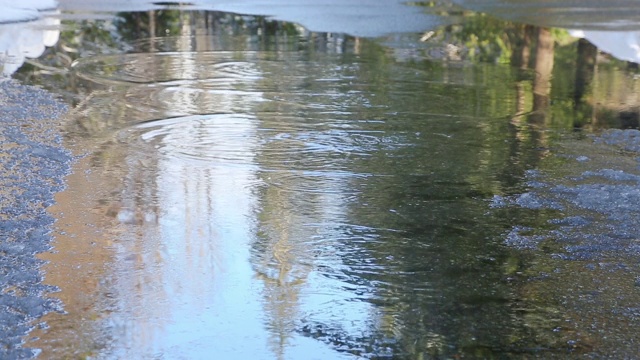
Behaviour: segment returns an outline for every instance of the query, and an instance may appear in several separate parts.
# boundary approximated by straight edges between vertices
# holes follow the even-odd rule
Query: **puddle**
[[[82,156],[48,213],[56,217],[54,251],[41,253],[46,284],[60,289],[49,296],[60,301],[65,312],[33,315],[44,325],[30,333],[24,345],[38,350],[41,358],[256,358],[261,359],[571,357],[634,356],[638,271],[634,220],[638,194],[637,131],[601,129],[638,127],[637,71],[625,63],[597,53],[597,48],[562,31],[510,23],[446,4],[425,12],[433,31],[389,35],[376,39],[308,31],[300,26],[257,16],[170,8],[159,10],[160,4],[132,3],[140,12],[113,14],[117,7],[90,8],[90,21],[78,21],[69,13],[58,44],[15,74],[20,81],[42,84],[74,105],[61,127],[67,147]]]
[[[296,51],[273,52],[216,50],[192,51],[212,39],[186,37],[156,44],[161,52],[90,57],[78,60],[72,68],[79,77],[107,88],[95,92],[75,108],[69,125],[80,141],[100,142],[91,171],[112,186],[104,205],[119,229],[106,250],[113,255],[106,286],[113,300],[94,322],[96,338],[105,338],[103,347],[93,344],[96,357],[147,357],[157,354],[172,357],[205,358],[209,355],[300,358],[302,353],[318,353],[318,358],[409,354],[417,325],[421,337],[435,337],[445,342],[429,351],[446,353],[446,336],[392,309],[446,307],[459,296],[468,297],[471,305],[508,303],[511,296],[506,288],[496,293],[490,282],[461,296],[454,287],[434,285],[443,272],[465,283],[472,272],[457,269],[458,265],[427,265],[463,245],[466,231],[483,226],[456,210],[463,204],[477,210],[483,207],[481,191],[486,176],[472,166],[487,144],[476,136],[479,129],[506,126],[495,118],[509,113],[510,102],[486,112],[456,105],[457,98],[446,93],[468,94],[481,109],[507,95],[490,93],[484,76],[511,79],[511,68],[496,66],[470,68],[463,64],[438,64],[429,72],[414,64],[379,65],[359,54],[352,39],[344,53]],[[501,341],[492,335],[496,326],[513,327],[506,311],[503,323],[481,331],[487,342]],[[446,330],[456,319],[443,314],[428,323]],[[480,324],[490,311],[469,319]],[[403,254],[414,246],[424,249],[418,254]],[[436,99],[424,103],[425,90]],[[427,312],[424,321],[439,312]],[[391,323],[380,323],[386,315]]]

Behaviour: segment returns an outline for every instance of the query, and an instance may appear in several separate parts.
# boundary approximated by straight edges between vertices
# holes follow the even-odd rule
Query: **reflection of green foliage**
[[[101,20],[85,20],[76,22],[63,19],[62,25],[63,29],[60,33],[59,41],[52,47],[47,48],[42,56],[35,60],[31,60],[17,71],[14,77],[31,84],[39,84],[65,97],[69,103],[74,104],[80,99],[84,97],[85,92],[75,78],[69,75],[73,61],[79,58],[101,53],[120,51],[123,45],[112,22]]]
[[[569,33],[566,29],[562,29],[554,28],[552,30],[551,28],[551,33],[554,40],[559,46],[563,47],[573,43],[577,41],[577,39],[569,34]]]
[[[525,29],[525,25],[501,20],[485,14],[470,13],[465,16],[463,24],[453,25],[437,31],[442,39],[446,39],[455,44],[463,46],[469,60],[483,62],[494,62],[507,64],[511,63],[513,51],[522,44]],[[575,42],[575,38],[571,37],[566,30],[560,29],[552,29],[552,34],[555,41],[562,46]]]
[[[124,39],[131,41],[143,38],[154,37],[160,35],[180,35],[181,15],[183,11],[166,9],[167,10],[161,10],[145,12],[136,12],[120,13],[117,24],[118,32]],[[150,34],[152,21],[155,22],[156,30],[155,34]]]
[[[296,36],[300,34],[294,23],[282,22],[273,20],[269,20],[267,17],[261,16],[255,16],[252,21],[254,27],[259,26],[261,29],[263,34],[273,36],[281,34],[283,35]]]
[[[522,25],[516,25],[512,23],[502,21],[492,17],[481,14],[466,17],[463,26],[453,26],[451,33],[452,38],[466,46],[470,59],[486,62],[492,62],[509,63],[511,57],[512,47]]]
[[[300,34],[295,24],[271,20],[264,16],[243,16],[235,14],[205,11],[199,12],[188,12],[177,10],[166,9],[146,12],[123,13],[119,14],[120,18],[117,24],[119,34],[125,39],[130,41],[143,38],[160,36],[193,35],[192,33],[182,33],[187,29],[196,29],[211,34],[232,34],[237,35],[242,34],[246,35],[247,30],[251,33],[266,36],[287,35],[294,36]]]
[[[80,47],[86,50],[104,49],[108,48],[117,49],[119,44],[113,24],[109,21],[93,21],[85,20],[80,22],[71,22],[67,21],[63,24],[66,31],[62,31],[60,35],[60,39],[59,43],[76,48]]]

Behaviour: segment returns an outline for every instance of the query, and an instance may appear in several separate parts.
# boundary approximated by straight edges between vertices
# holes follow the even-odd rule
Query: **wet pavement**
[[[410,6],[392,0],[383,15],[379,4],[361,2],[368,10],[336,4],[262,7],[249,3],[219,4],[199,1],[180,6],[144,2],[104,3],[61,1],[60,11],[36,12],[49,22],[31,23],[31,49],[9,59],[5,71],[26,84],[38,84],[50,92],[13,81],[2,82],[3,130],[3,234],[2,322],[2,358],[220,358],[298,359],[400,358],[633,358],[637,352],[639,265],[638,225],[640,110],[637,67],[624,61],[633,59],[635,13],[621,1],[607,13],[587,11],[560,21],[572,3],[542,7],[553,16],[540,16],[535,3],[499,2],[462,2]],[[601,36],[605,19],[623,19],[609,36],[605,55],[585,39]],[[476,13],[468,9],[488,11],[498,17]]]

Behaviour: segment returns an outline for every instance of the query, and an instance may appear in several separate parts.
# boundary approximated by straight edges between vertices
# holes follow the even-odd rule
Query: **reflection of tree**
[[[361,133],[368,134],[376,146],[368,147],[355,138],[349,149],[354,155],[347,163],[349,173],[384,175],[363,181],[347,180],[340,183],[339,192],[359,194],[345,204],[348,222],[359,226],[339,226],[324,234],[326,243],[341,250],[341,270],[335,270],[349,287],[371,295],[354,295],[351,301],[371,304],[369,315],[375,325],[362,334],[329,315],[341,311],[339,306],[326,310],[331,321],[309,319],[302,332],[355,354],[392,352],[398,356],[446,356],[472,352],[486,357],[495,349],[529,341],[530,330],[512,322],[518,317],[512,308],[519,306],[509,286],[499,285],[510,257],[500,250],[500,244],[486,240],[498,237],[500,229],[483,226],[482,215],[484,205],[473,200],[509,190],[520,174],[504,170],[536,151],[533,147],[523,149],[512,157],[504,157],[511,142],[504,117],[516,111],[506,99],[514,98],[514,90],[500,85],[512,80],[509,69],[500,67],[465,68],[430,61],[397,64],[371,42],[361,42],[359,52],[368,55],[367,62],[355,62],[345,54],[343,73],[320,76],[322,64],[303,72],[322,78],[335,79],[343,76],[357,82],[360,95],[355,95],[340,82],[322,85],[291,70],[289,75],[301,82],[290,85],[285,77],[279,79],[278,88],[288,90],[277,94],[279,111],[299,114],[290,128],[284,126],[285,119],[262,118],[265,129],[277,128],[295,138],[301,126],[315,130],[305,134],[311,144],[329,131],[340,133],[344,142]],[[255,248],[272,298],[292,298],[293,278],[283,285],[280,279],[291,272],[304,257],[304,243],[313,236],[302,229],[321,211],[320,202],[304,190],[335,191],[327,182],[317,181],[316,188],[300,185],[306,178],[299,174],[278,182],[278,186],[290,191],[272,189],[262,192],[262,225],[265,230]],[[318,168],[313,155],[304,156],[304,142],[299,151],[291,149],[292,144],[281,140],[282,149],[272,142],[258,161],[265,167],[286,170],[280,157],[268,154],[290,151],[289,163],[306,170]],[[342,170],[339,156],[323,170]],[[305,99],[306,93],[334,95],[326,98],[316,94],[311,104]],[[265,172],[265,183],[271,184],[276,173]],[[342,122],[349,123],[350,132],[339,131]],[[302,111],[297,103],[308,104]],[[355,154],[368,153],[364,159]],[[272,313],[285,314],[281,309]]]
[[[539,129],[535,132],[536,138],[535,142],[541,148],[547,148],[549,145],[545,128],[550,120],[550,101],[552,73],[554,62],[554,40],[549,29],[543,28],[538,28],[535,55],[533,87],[532,88],[533,94],[532,111],[528,118],[529,122]]]
[[[261,36],[265,40],[284,35],[294,36],[298,34],[298,28],[293,24],[270,20],[263,16],[247,16],[211,11],[188,12],[168,9],[166,10],[156,10],[145,12],[123,13],[120,16],[122,20],[119,24],[120,33],[125,39],[132,40],[166,36],[173,36],[180,35],[184,36],[217,34],[218,35],[229,34],[246,36],[250,35]]]
[[[597,58],[597,48],[586,40],[584,39],[579,39],[577,49],[576,64],[575,87],[574,100],[576,111],[585,104],[588,99],[592,94],[593,89],[592,89]]]
[[[534,115],[531,120],[541,125],[545,124],[546,113],[549,109],[550,105],[551,81],[554,62],[554,40],[549,29],[543,28],[538,28],[538,32],[535,57],[535,75],[533,83],[533,107]]]
[[[343,38],[311,34],[313,41],[302,54],[277,51],[269,54],[267,60],[259,63],[261,72],[270,75],[261,80],[261,88],[270,89],[263,94],[269,100],[257,108],[263,134],[263,144],[256,154],[256,161],[264,171],[260,176],[267,186],[259,192],[260,202],[258,217],[258,237],[252,245],[252,262],[258,278],[264,282],[263,294],[267,328],[271,334],[270,345],[272,351],[279,359],[284,357],[291,338],[299,328],[300,322],[306,316],[300,308],[303,304],[302,296],[311,285],[307,283],[308,275],[318,266],[316,256],[324,251],[314,239],[318,237],[317,226],[330,218],[327,214],[331,209],[340,207],[340,197],[322,193],[328,185],[312,176],[304,176],[308,172],[321,174],[331,169],[316,165],[316,157],[322,160],[326,153],[311,154],[308,149],[331,129],[331,109],[341,108],[341,104],[335,102],[334,89],[322,85],[317,79],[333,79],[340,75],[333,66],[334,62],[325,60],[326,52],[336,48],[332,42]],[[273,42],[267,41],[261,45],[269,48],[273,47]],[[326,247],[332,247],[333,240],[327,239]],[[337,188],[343,189],[344,185],[338,183]]]
[[[391,88],[369,89],[373,94],[385,93],[389,111],[398,111],[398,115],[388,118],[380,130],[384,133],[408,136],[409,132],[418,131],[421,138],[403,138],[414,145],[409,148],[387,149],[373,156],[375,160],[354,164],[359,172],[377,174],[394,174],[393,177],[370,181],[350,210],[351,220],[372,229],[393,229],[398,232],[377,231],[380,240],[362,245],[370,258],[375,259],[375,266],[384,269],[380,274],[354,271],[354,275],[383,285],[375,288],[381,313],[390,315],[380,319],[383,336],[395,339],[394,352],[400,356],[453,356],[459,353],[471,352],[479,356],[489,355],[491,346],[496,346],[511,336],[512,314],[503,304],[511,301],[510,288],[496,285],[502,275],[500,267],[505,255],[491,244],[480,240],[492,237],[490,229],[484,229],[478,217],[481,210],[471,199],[503,191],[500,178],[494,176],[513,159],[503,158],[506,137],[505,122],[497,119],[512,112],[509,103],[501,100],[510,98],[512,90],[481,80],[486,76],[493,79],[503,78],[499,68],[460,69],[437,63],[425,62],[410,65],[412,69],[428,69],[417,82],[403,82],[405,73],[393,65],[382,65],[382,69],[364,67],[360,75],[365,78],[369,74],[384,75],[403,83],[402,93]],[[497,262],[480,260],[480,254],[494,253]],[[460,70],[469,72],[458,83],[455,74]],[[430,114],[419,120],[412,120],[411,114]],[[366,114],[360,109],[361,118],[376,117],[375,113]],[[393,131],[407,127],[407,133]],[[367,209],[388,209],[388,211],[371,211]],[[392,82],[381,78],[381,84]],[[365,209],[356,204],[369,204]],[[484,278],[476,278],[480,272]]]
[[[124,38],[129,40],[142,39],[158,36],[176,35],[180,35],[180,25],[183,23],[180,18],[183,12],[176,10],[153,10],[146,12],[141,12],[121,13],[119,16],[118,26],[119,34]]]
[[[533,40],[533,33],[535,29],[532,25],[519,25],[514,36],[514,50],[511,59],[511,66],[518,67],[526,70],[529,66],[531,51]]]
[[[306,266],[299,265],[311,249],[306,248],[305,241],[311,235],[300,230],[306,219],[293,215],[301,209],[293,209],[297,207],[290,203],[289,193],[278,189],[268,189],[263,194],[262,212],[259,216],[261,224],[257,241],[254,245],[254,266],[258,278],[264,282],[263,294],[265,311],[267,315],[266,326],[271,334],[269,347],[278,360],[284,358],[289,343],[289,339],[295,330],[297,320],[300,316],[299,309],[300,295],[310,268]]]

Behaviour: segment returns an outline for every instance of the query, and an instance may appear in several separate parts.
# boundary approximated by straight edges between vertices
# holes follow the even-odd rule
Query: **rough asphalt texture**
[[[0,80],[0,359],[19,359],[35,357],[36,351],[22,347],[25,337],[33,326],[38,326],[38,319],[48,312],[61,310],[61,305],[54,299],[46,297],[56,289],[42,284],[43,275],[40,268],[43,262],[35,257],[36,254],[50,249],[51,229],[54,219],[45,209],[54,202],[54,194],[63,188],[63,178],[70,170],[72,155],[61,146],[61,138],[56,129],[61,116],[66,112],[66,107],[44,90],[20,84],[12,80]]]

